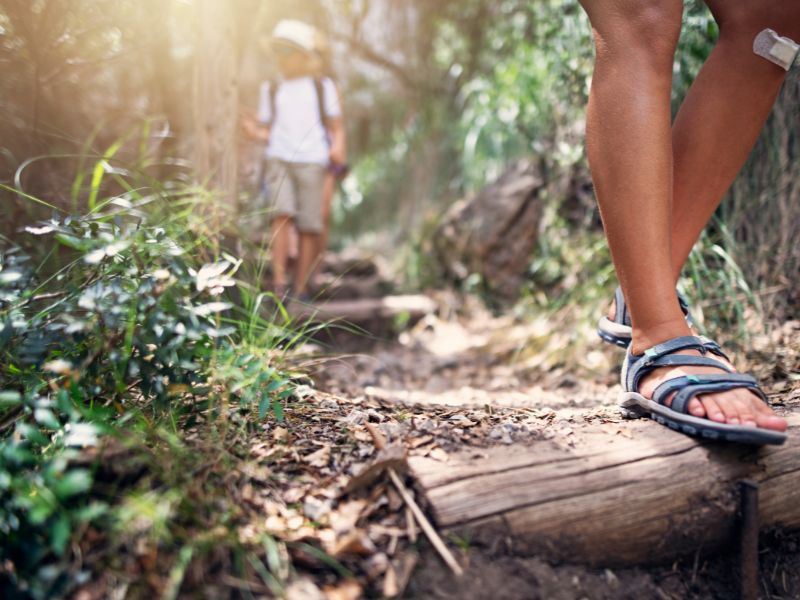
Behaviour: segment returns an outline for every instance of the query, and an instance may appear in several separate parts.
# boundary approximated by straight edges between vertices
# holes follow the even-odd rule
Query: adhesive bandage
[[[765,29],[758,34],[754,40],[753,49],[754,53],[785,69],[787,71],[791,68],[796,58],[800,52],[800,45],[787,37],[781,37],[774,31],[770,29]]]

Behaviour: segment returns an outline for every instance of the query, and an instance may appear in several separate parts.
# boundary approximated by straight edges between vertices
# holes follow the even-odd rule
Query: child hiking
[[[321,252],[320,241],[325,230],[323,195],[329,167],[346,163],[346,142],[339,97],[334,82],[329,77],[319,77],[319,58],[316,52],[317,32],[312,26],[299,21],[285,20],[278,23],[268,41],[268,48],[276,60],[281,77],[278,81],[267,81],[261,85],[257,122],[246,118],[243,125],[248,134],[265,144],[265,166],[266,200],[271,219],[270,230],[273,283],[275,293],[280,299],[287,294],[289,282],[288,263],[292,226],[296,227],[299,237],[298,257],[292,280],[292,295],[301,300],[309,299],[306,291],[309,278]]]

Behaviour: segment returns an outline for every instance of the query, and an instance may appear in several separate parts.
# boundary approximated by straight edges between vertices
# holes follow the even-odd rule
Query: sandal
[[[623,293],[620,287],[617,287],[615,291],[615,316],[613,320],[604,315],[599,321],[597,327],[597,334],[605,342],[626,348],[630,345],[632,336],[632,324],[630,314],[626,305]],[[687,322],[690,326],[694,325],[692,318],[689,312],[688,302],[682,294],[677,293],[679,303],[680,307],[686,318]]]
[[[782,444],[787,438],[786,433],[751,426],[720,423],[688,414],[689,401],[699,394],[743,388],[750,389],[766,402],[766,396],[752,376],[733,372],[732,368],[706,355],[713,354],[728,360],[718,344],[704,337],[692,336],[683,336],[672,339],[648,349],[641,355],[632,355],[629,348],[623,364],[621,380],[623,391],[620,397],[620,405],[624,416],[631,418],[648,416],[661,424],[689,435],[711,439],[758,445],[767,444]],[[722,370],[720,374],[689,375],[672,378],[662,383],[655,389],[652,399],[647,399],[638,392],[639,384],[643,376],[657,368],[674,366],[709,366]],[[699,350],[703,356],[674,354],[685,349]],[[663,403],[675,391],[670,407]]]

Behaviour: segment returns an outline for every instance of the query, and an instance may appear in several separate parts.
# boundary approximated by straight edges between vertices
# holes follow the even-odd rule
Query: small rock
[[[385,417],[380,413],[374,409],[368,409],[366,412],[369,420],[373,422],[382,422]]]
[[[314,521],[320,521],[320,519],[329,513],[331,509],[331,502],[328,500],[320,500],[312,496],[310,496],[305,499],[303,506],[303,511],[306,517]]]
[[[513,443],[509,430],[505,425],[496,425],[489,431],[489,438],[495,440],[499,441],[504,444],[509,444]]]
[[[327,410],[338,410],[339,406],[338,402],[330,398],[326,398],[320,402],[320,408]]]
[[[353,409],[342,421],[352,425],[361,425],[367,421],[369,417],[367,413],[358,409]]]

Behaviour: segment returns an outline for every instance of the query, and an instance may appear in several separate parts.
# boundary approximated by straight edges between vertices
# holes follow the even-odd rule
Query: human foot
[[[622,403],[624,408],[633,410],[639,414],[648,414],[663,424],[690,434],[750,443],[782,443],[785,439],[786,421],[776,415],[766,403],[766,398],[752,377],[737,373],[717,345],[706,338],[691,336],[682,336],[654,346],[638,356],[628,352],[623,368],[623,386]]]

